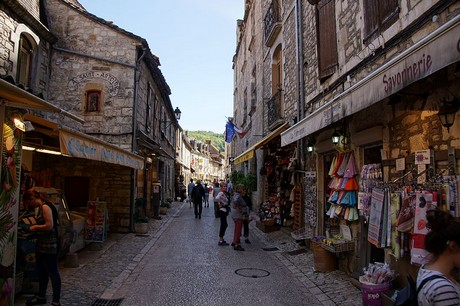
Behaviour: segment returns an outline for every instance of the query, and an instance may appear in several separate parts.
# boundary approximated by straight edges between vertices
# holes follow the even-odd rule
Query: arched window
[[[88,90],[86,93],[86,104],[85,111],[88,112],[100,112],[101,110],[101,91],[97,90]]]
[[[17,83],[24,85],[26,87],[30,87],[30,77],[32,68],[32,64],[33,48],[31,43],[24,35],[20,35],[19,50],[17,72],[17,80],[16,78]]]

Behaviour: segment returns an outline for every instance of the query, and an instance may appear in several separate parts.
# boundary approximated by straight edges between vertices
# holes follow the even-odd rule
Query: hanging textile
[[[391,209],[390,208],[391,219],[391,241],[390,246],[391,244],[391,250],[390,254],[394,256],[398,260],[401,256],[401,249],[400,238],[401,234],[397,230],[397,216],[400,210],[400,200],[401,198],[399,193],[393,193],[390,195],[391,199],[390,203]]]
[[[376,246],[380,248],[381,244],[383,222],[384,206],[385,194],[385,190],[380,188],[375,188],[372,190],[371,203],[370,214],[368,232],[368,241]]]
[[[330,205],[329,210],[325,213],[331,218],[339,218],[350,221],[355,221],[359,219],[359,215],[357,207],[358,205],[358,194],[359,186],[355,176],[358,173],[357,168],[353,154],[353,151],[344,153],[340,153],[334,157],[329,170],[330,180],[328,186],[330,190],[328,201]]]

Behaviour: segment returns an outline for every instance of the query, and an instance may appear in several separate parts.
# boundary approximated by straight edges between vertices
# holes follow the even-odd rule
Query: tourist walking
[[[241,194],[243,193],[244,187],[242,184],[238,184],[235,189],[232,200],[232,218],[235,224],[234,231],[233,244],[234,250],[241,251],[245,251],[240,244],[240,238],[242,230],[243,224],[243,212],[246,211],[247,206]]]
[[[219,239],[218,246],[227,246],[228,244],[224,238],[226,230],[228,226],[227,219],[230,209],[230,196],[226,190],[227,188],[227,184],[223,182],[220,186],[220,188],[214,188],[214,190],[218,189],[220,190],[214,198],[214,206],[217,207],[217,214],[220,219]]]
[[[194,208],[195,218],[197,218],[201,219],[203,203],[203,199],[205,195],[205,193],[203,185],[201,184],[201,180],[196,180],[196,184],[192,190],[191,194],[193,202]]]
[[[209,197],[210,189],[207,184],[206,182],[204,185],[204,193],[205,191],[204,200],[204,207],[209,207]]]
[[[244,187],[241,194],[246,204],[246,208],[243,212],[243,235],[245,243],[250,244],[249,235],[249,223],[252,219],[250,212],[252,209],[252,201],[250,197],[247,193],[247,189],[248,188]]]
[[[220,185],[217,180],[214,183],[214,187],[212,192],[214,204],[214,210],[215,218],[219,218],[218,213],[219,207],[215,200],[217,196],[221,190]]]
[[[194,181],[193,183],[193,179],[190,179],[190,181],[187,187],[188,197],[189,206],[190,208],[192,207],[192,203],[193,201],[191,195],[192,195],[192,191],[195,186]]]

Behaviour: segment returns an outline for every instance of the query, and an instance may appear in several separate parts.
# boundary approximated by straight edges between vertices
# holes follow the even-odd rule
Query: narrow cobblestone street
[[[295,242],[285,230],[268,233],[261,232],[251,221],[250,234],[251,244],[244,244],[245,252],[236,252],[230,247],[217,247],[218,219],[214,218],[212,200],[209,208],[203,208],[203,219],[195,219],[192,208],[186,203],[174,202],[167,215],[150,223],[150,229],[147,235],[127,234],[110,234],[108,240],[102,243],[91,243],[78,253],[79,268],[65,268],[65,260],[60,261],[60,269],[63,282],[62,297],[62,305],[324,305],[361,305],[361,292],[351,284],[348,276],[344,272],[316,273],[313,268],[313,254]],[[233,234],[233,222],[229,219],[229,227],[226,233],[226,240],[230,241]],[[23,305],[27,295],[17,295],[15,305]]]

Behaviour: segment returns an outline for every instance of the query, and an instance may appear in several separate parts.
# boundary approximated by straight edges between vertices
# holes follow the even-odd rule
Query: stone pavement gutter
[[[122,285],[130,276],[147,253],[153,247],[175,216],[179,214],[185,205],[181,202],[173,202],[167,215],[162,215],[162,220],[153,220],[149,224],[148,233],[142,235],[134,233],[121,234],[111,233],[106,241],[101,243],[94,242],[89,244],[82,250],[78,252],[78,268],[66,268],[66,260],[60,261],[60,269],[62,280],[62,290],[61,301],[63,305],[91,305],[96,299],[111,299]],[[270,256],[276,257],[279,262],[292,272],[297,279],[305,286],[306,292],[316,296],[325,305],[361,305],[361,293],[359,289],[352,285],[350,277],[345,273],[338,270],[326,273],[318,273],[314,271],[313,254],[295,241],[287,230],[283,228],[279,231],[268,233],[262,232],[255,226],[255,222],[251,222],[251,235],[255,236],[270,250]],[[24,294],[18,294],[15,301],[15,305],[23,305],[28,296]],[[47,292],[52,292],[51,287]]]

